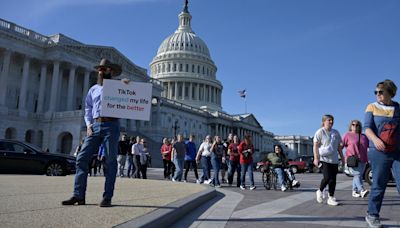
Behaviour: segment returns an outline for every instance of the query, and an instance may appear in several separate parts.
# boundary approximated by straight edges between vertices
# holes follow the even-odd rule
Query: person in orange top
[[[167,138],[164,138],[163,140],[163,144],[160,150],[163,159],[164,175],[164,179],[169,179],[171,174],[172,166],[171,158],[172,146],[170,142]]]
[[[253,161],[254,147],[252,143],[251,135],[246,135],[244,141],[241,142],[238,148],[239,154],[240,154],[241,174],[241,183],[240,188],[245,191],[245,177],[247,171],[250,181],[250,190],[254,190],[256,188],[254,184],[253,169]]]

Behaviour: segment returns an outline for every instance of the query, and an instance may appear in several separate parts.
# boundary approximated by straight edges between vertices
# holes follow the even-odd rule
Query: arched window
[[[57,151],[58,152],[64,154],[70,154],[72,150],[72,143],[73,137],[71,133],[67,132],[63,132],[58,136]]]
[[[5,139],[16,139],[16,130],[17,129],[13,128],[9,127],[11,128],[7,128],[5,132]]]
[[[34,138],[34,131],[32,130],[27,130],[25,134],[25,141],[29,143],[35,143],[33,142]]]

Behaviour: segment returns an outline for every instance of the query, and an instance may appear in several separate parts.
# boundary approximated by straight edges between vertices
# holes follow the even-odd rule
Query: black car
[[[0,139],[0,173],[5,174],[45,174],[49,176],[60,176],[75,173],[75,157],[67,155],[46,153],[36,146],[28,143],[15,140]]]

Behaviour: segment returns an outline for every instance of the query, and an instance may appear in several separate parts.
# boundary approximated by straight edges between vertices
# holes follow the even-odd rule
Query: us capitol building
[[[84,110],[84,99],[89,88],[96,83],[97,75],[93,68],[101,58],[108,58],[113,62],[122,65],[123,73],[119,78],[128,78],[133,81],[153,83],[152,106],[150,121],[142,121],[121,119],[121,131],[131,136],[141,135],[150,142],[150,148],[155,166],[161,165],[161,157],[159,151],[163,137],[172,137],[181,132],[186,138],[190,134],[195,134],[197,146],[206,135],[220,135],[224,140],[231,131],[243,138],[245,134],[252,134],[256,152],[256,160],[260,160],[261,152],[272,151],[272,145],[276,142],[273,133],[264,130],[253,114],[229,114],[223,111],[221,97],[223,86],[217,78],[217,67],[213,61],[206,43],[192,31],[191,17],[186,3],[179,17],[179,26],[175,32],[164,40],[159,47],[157,53],[150,65],[150,77],[144,68],[138,66],[113,47],[84,44],[62,34],[46,36],[0,18],[0,138],[16,139],[33,143],[44,149],[48,148],[51,153],[60,153],[71,154],[80,141],[87,133],[83,118]]]

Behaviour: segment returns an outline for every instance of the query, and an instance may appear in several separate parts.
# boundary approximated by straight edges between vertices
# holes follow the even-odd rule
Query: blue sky
[[[335,128],[344,134],[351,119],[362,119],[366,105],[376,100],[373,93],[376,83],[387,78],[392,79],[400,88],[400,1],[394,0],[377,1],[373,0],[257,0],[250,1],[239,0],[190,0],[188,9],[192,15],[192,28],[207,44],[213,59],[218,68],[217,77],[224,86],[222,97],[224,111],[232,114],[243,113],[245,108],[244,100],[238,96],[238,90],[247,89],[247,111],[253,113],[265,129],[279,135],[299,134],[312,136],[320,125],[322,114],[329,113],[335,116]],[[113,46],[138,65],[148,69],[150,63],[162,41],[176,30],[179,16],[184,0],[7,0],[2,2],[0,9],[0,17],[45,35],[62,33],[84,43],[98,45]]]

